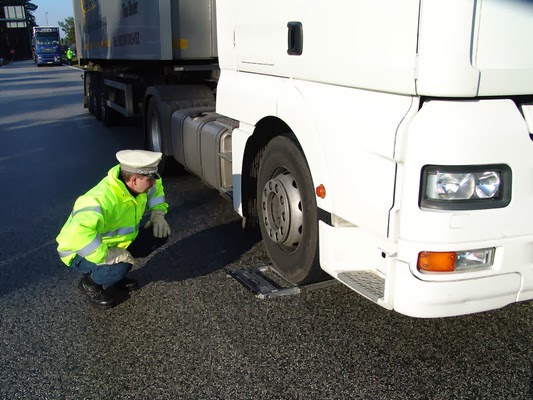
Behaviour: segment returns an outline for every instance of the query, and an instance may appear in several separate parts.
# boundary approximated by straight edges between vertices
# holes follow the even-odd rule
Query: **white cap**
[[[124,171],[136,174],[149,176],[153,178],[160,178],[158,171],[158,165],[162,158],[162,152],[157,152],[142,150],[122,150],[116,153],[116,157],[121,165],[121,169]]]

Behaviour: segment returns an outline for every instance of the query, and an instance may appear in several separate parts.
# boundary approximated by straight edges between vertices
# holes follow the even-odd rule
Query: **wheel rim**
[[[160,126],[158,118],[157,113],[153,112],[151,119],[151,125],[150,134],[152,146],[152,150],[154,151],[161,152],[161,137]]]
[[[303,216],[301,195],[294,178],[288,171],[283,171],[273,178],[266,182],[262,194],[262,205],[264,224],[268,235],[272,241],[291,249],[296,249],[302,237],[303,223]]]

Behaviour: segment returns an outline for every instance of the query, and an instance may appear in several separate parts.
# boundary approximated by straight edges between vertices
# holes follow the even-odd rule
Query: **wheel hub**
[[[263,189],[262,200],[262,205],[264,225],[271,240],[275,242],[292,248],[296,248],[301,240],[303,223],[303,218],[301,196],[295,180],[290,173],[284,172],[267,181]]]

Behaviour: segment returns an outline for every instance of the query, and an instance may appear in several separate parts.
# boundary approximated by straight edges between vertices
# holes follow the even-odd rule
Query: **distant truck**
[[[234,208],[248,225],[258,225],[274,267],[292,283],[308,284],[329,275],[380,306],[414,317],[444,317],[490,310],[533,298],[533,48],[525,38],[533,37],[533,2],[514,0],[340,0],[323,1],[267,0],[114,0],[74,0],[77,54],[85,70],[84,103],[97,118],[111,124],[118,115],[143,118],[146,148],[164,153],[166,168],[174,159],[232,200]]]
[[[38,26],[33,28],[32,45],[34,62],[38,65],[36,66],[49,65],[62,65],[60,34],[59,27],[49,26]]]

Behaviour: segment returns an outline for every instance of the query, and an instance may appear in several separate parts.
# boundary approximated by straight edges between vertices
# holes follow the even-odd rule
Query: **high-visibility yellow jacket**
[[[167,212],[168,206],[165,200],[164,191],[161,179],[157,180],[147,193],[143,193],[133,196],[128,190],[125,184],[119,179],[120,164],[109,170],[108,175],[89,191],[77,199],[72,212],[56,239],[58,243],[58,252],[62,261],[69,267],[76,254],[96,264],[104,262],[109,247],[118,247],[126,249],[137,236],[141,219],[146,209],[150,211],[158,209]]]

